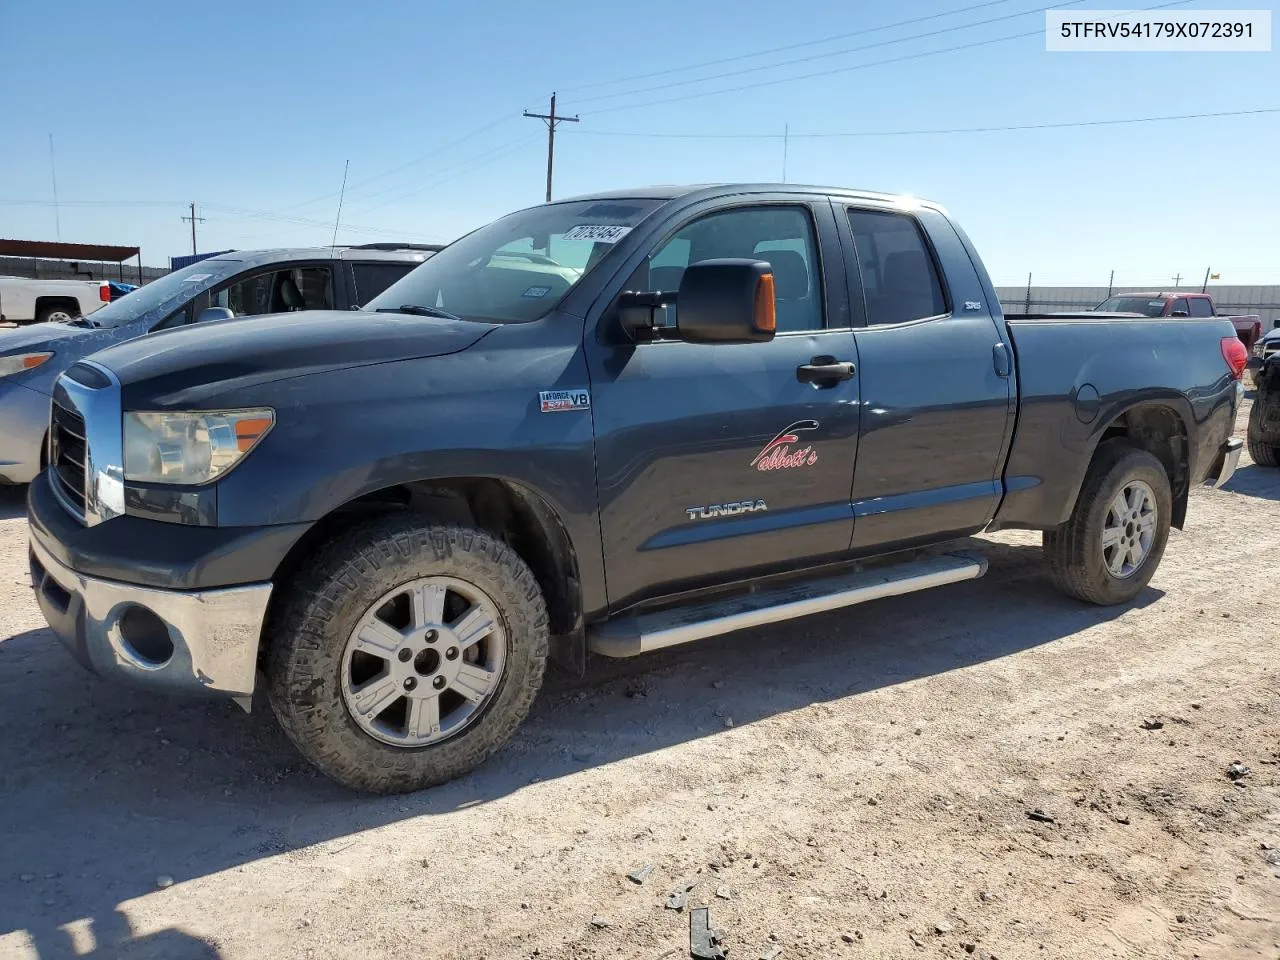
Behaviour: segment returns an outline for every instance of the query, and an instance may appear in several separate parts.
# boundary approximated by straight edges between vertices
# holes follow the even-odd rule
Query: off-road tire
[[[1257,465],[1267,467],[1280,467],[1280,445],[1263,442],[1262,419],[1265,401],[1256,398],[1250,414],[1247,435],[1248,448],[1250,456]],[[1266,402],[1278,403],[1280,400],[1272,400],[1269,394]]]
[[[1172,514],[1172,496],[1169,478],[1161,462],[1153,455],[1119,439],[1109,441],[1098,448],[1088,470],[1071,516],[1061,527],[1043,534],[1043,549],[1052,582],[1068,596],[1100,605],[1114,605],[1130,601],[1143,590],[1157,569],[1167,542]],[[1146,557],[1133,574],[1124,578],[1115,577],[1106,565],[1101,539],[1109,505],[1121,490],[1134,479],[1144,481],[1155,494],[1157,514],[1154,541]]]
[[[544,599],[536,578],[517,553],[487,532],[458,526],[433,524],[420,516],[395,513],[351,527],[323,546],[283,593],[271,616],[266,637],[265,675],[268,699],[283,729],[305,757],[329,777],[353,789],[375,793],[407,792],[443,783],[469,773],[505,743],[527,715],[543,681],[548,650],[548,619]],[[377,599],[396,586],[428,576],[448,576],[472,583],[494,599],[508,639],[505,667],[499,685],[481,716],[454,736],[434,744],[410,748],[379,742],[359,728],[347,708],[340,687],[344,647],[357,622]]]

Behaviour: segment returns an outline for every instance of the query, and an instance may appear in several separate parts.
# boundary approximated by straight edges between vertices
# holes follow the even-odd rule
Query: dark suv
[[[92,313],[67,322],[46,322],[0,332],[0,483],[27,483],[39,472],[49,418],[50,394],[57,377],[75,362],[113,344],[216,317],[272,314],[303,310],[341,310],[364,305],[440,249],[441,245],[378,243],[352,247],[302,248],[229,252],[188,265],[135,290]]]

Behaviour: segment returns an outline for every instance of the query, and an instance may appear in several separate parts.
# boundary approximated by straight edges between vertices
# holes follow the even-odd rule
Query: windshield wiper
[[[374,312],[382,312],[401,313],[429,317],[456,320],[461,320],[461,317],[433,307],[429,307],[413,304],[408,304],[393,308],[379,308]]]
[[[83,316],[79,316],[63,321],[69,325],[96,329],[98,325],[90,319]]]

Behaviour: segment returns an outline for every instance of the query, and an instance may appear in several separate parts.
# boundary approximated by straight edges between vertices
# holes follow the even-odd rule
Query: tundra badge
[[[768,510],[766,501],[762,499],[756,499],[703,506],[699,506],[686,508],[686,512],[690,520],[698,520],[739,515],[745,513]]]

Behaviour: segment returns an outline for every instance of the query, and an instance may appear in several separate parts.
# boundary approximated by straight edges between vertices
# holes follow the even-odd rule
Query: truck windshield
[[[171,312],[215,283],[236,271],[241,265],[241,261],[220,258],[201,261],[175,271],[132,291],[91,314],[90,319],[94,326],[112,328],[125,325],[155,312]]]
[[[1146,297],[1116,296],[1104,301],[1094,309],[1100,312],[1127,313],[1138,314],[1148,317],[1159,317],[1163,313],[1166,300]]]
[[[626,198],[550,204],[517,212],[476,230],[445,248],[367,304],[363,309],[390,311],[408,307],[438,311],[467,319],[503,322],[528,322],[546,314],[632,229],[663,202],[655,199]]]

